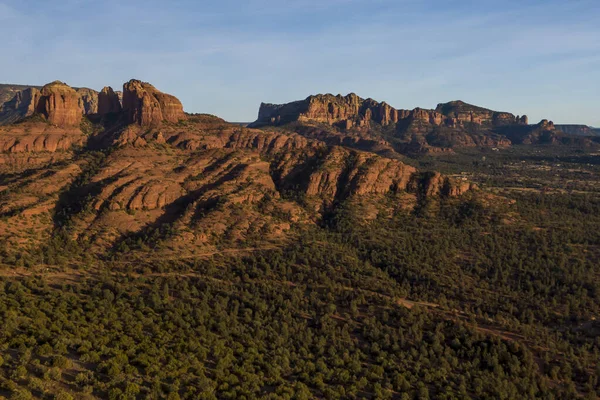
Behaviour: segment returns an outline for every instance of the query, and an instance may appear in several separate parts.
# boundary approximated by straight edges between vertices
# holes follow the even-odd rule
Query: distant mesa
[[[284,104],[261,103],[257,120],[248,126],[257,128],[268,126],[279,127],[325,141],[330,144],[339,144],[388,155],[392,152],[404,154],[441,154],[452,153],[455,147],[505,147],[515,144],[571,144],[589,146],[600,141],[593,137],[593,129],[570,128],[588,137],[575,136],[567,134],[546,120],[531,126],[526,115],[521,116],[506,112],[495,111],[458,100],[440,104],[434,109],[417,108],[410,110],[396,109],[384,102],[361,98],[352,92],[347,96],[326,94],[313,95],[305,99]]]
[[[467,124],[473,124],[485,126],[493,126],[515,124],[527,125],[528,121],[526,116],[520,117],[504,112],[498,112],[475,106],[459,101],[439,104],[435,110],[416,108],[412,110],[406,110],[396,109],[384,102],[378,102],[372,99],[362,99],[353,93],[344,96],[327,94],[310,96],[304,100],[278,105],[274,104],[262,103],[259,112],[258,119],[250,126],[281,125],[297,121],[310,121],[328,124],[345,129],[357,128],[368,128],[373,123],[384,126],[400,123],[408,123],[415,120],[434,126],[463,127]]]
[[[600,136],[600,128],[594,128],[586,125],[568,124],[557,124],[556,128],[567,134],[573,135],[586,136]]]

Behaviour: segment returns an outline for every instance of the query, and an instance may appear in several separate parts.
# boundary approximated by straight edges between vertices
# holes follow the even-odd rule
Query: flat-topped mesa
[[[115,114],[120,113],[122,109],[120,101],[119,96],[111,87],[105,87],[98,93],[98,114],[100,115]]]
[[[254,126],[279,125],[297,121],[304,122],[309,121],[334,125],[339,125],[344,128],[368,126],[371,120],[385,124],[397,122],[399,115],[397,111],[385,103],[379,103],[371,99],[365,100],[352,93],[345,96],[339,95],[335,96],[330,94],[310,96],[304,100],[294,102],[281,105],[262,103],[259,112],[258,120],[253,124]]]
[[[303,100],[281,105],[261,103],[258,119],[252,126],[281,125],[292,122],[315,122],[338,126],[347,129],[355,127],[368,127],[372,121],[384,126],[397,123],[401,121],[419,121],[436,126],[460,127],[470,123],[487,126],[515,125],[526,125],[528,121],[526,116],[519,117],[509,113],[497,112],[483,108],[470,105],[461,101],[439,104],[435,110],[416,108],[412,110],[404,110],[396,109],[384,102],[380,103],[371,99],[363,99],[352,93],[345,96],[328,94],[311,96]]]
[[[136,123],[142,126],[153,126],[158,125],[165,121],[176,123],[180,120],[185,118],[181,102],[174,96],[160,92],[155,87],[148,83],[133,79],[123,85],[123,110],[126,114],[129,123]]]
[[[458,100],[440,104],[436,107],[435,112],[442,114],[445,118],[447,125],[453,126],[462,125],[466,123],[471,123],[488,126],[517,125],[528,125],[528,118],[524,115],[520,117],[510,113],[504,112],[499,112],[476,106]]]
[[[80,96],[74,89],[62,82],[55,81],[44,86],[40,91],[41,95],[36,107],[36,111],[47,119],[51,123],[59,127],[76,126],[81,122],[82,112],[79,103]]]
[[[557,129],[567,134],[573,135],[584,136],[600,136],[600,129],[591,127],[586,125],[576,124],[561,124],[556,126]]]

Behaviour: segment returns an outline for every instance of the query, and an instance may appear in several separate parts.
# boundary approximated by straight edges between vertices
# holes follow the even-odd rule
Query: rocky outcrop
[[[309,175],[305,193],[310,196],[318,196],[329,202],[340,200],[352,195],[383,194],[397,190],[406,190],[412,176],[416,171],[416,169],[401,162],[380,157],[370,153],[357,152],[339,147],[333,147],[325,157],[320,161],[317,169]]]
[[[499,112],[458,101],[440,104],[434,109],[416,108],[412,110],[395,109],[385,102],[378,102],[372,99],[363,99],[352,93],[346,96],[328,94],[311,96],[304,100],[281,105],[261,103],[258,119],[249,127],[276,126],[286,126],[301,134],[316,137],[329,143],[337,143],[345,146],[367,150],[389,155],[389,151],[383,148],[395,147],[393,151],[413,154],[426,152],[432,154],[446,152],[453,147],[503,147],[512,145],[507,137],[495,131],[515,128],[518,130],[529,125],[527,116],[518,116],[505,112]]]
[[[35,88],[39,91],[41,88],[41,86],[26,85],[4,84],[0,84],[0,107],[5,103],[9,102],[15,97],[17,93],[31,88]]]
[[[469,191],[477,189],[477,186],[470,182],[447,177],[437,172],[427,172],[425,173],[413,175],[413,180],[409,187],[412,187],[419,192],[420,195],[427,197],[440,195],[444,196],[453,197],[459,196]]]
[[[591,136],[570,135],[557,128],[552,121],[542,120],[538,124],[525,126],[511,127],[502,127],[497,130],[502,133],[510,139],[515,144],[524,144],[528,145],[535,144],[559,144],[583,146],[594,146],[599,142],[598,138]]]
[[[259,112],[258,120],[252,126],[279,125],[297,121],[302,122],[309,121],[331,125],[338,125],[343,128],[348,129],[355,127],[367,127],[372,120],[384,125],[397,122],[400,117],[399,111],[384,103],[378,103],[371,99],[365,100],[352,93],[345,96],[334,96],[330,94],[311,96],[304,100],[282,105],[262,103]]]
[[[81,238],[102,251],[113,247],[130,234],[148,235],[156,228],[169,224],[168,242],[175,248],[189,249],[215,238],[242,240],[252,233],[267,239],[281,235],[295,223],[316,223],[324,212],[336,206],[338,200],[358,201],[376,208],[386,194],[400,206],[415,204],[420,195],[416,188],[424,187],[429,195],[460,195],[467,186],[449,186],[443,176],[425,183],[416,169],[400,161],[353,149],[331,145],[290,132],[249,129],[208,115],[190,115],[185,124],[162,124],[158,126],[123,125],[118,123],[90,136],[84,135],[79,127],[62,127],[34,120],[0,128],[0,173],[14,170],[16,159],[26,164],[34,160],[40,171],[23,166],[19,170],[31,170],[35,175],[31,180],[27,174],[9,181],[11,197],[0,206],[15,218],[0,222],[0,239],[20,236],[18,218],[43,213],[66,216],[73,223],[73,238]],[[91,148],[112,149],[96,158],[74,157],[73,145],[87,145]],[[115,95],[108,88],[99,95],[99,111],[111,109],[103,101],[110,98],[114,108]],[[34,221],[47,233],[56,228],[52,217]],[[70,195],[69,182],[79,176],[87,182]],[[103,136],[110,140],[100,143],[90,143]],[[63,201],[74,202],[78,206],[66,208]]]
[[[586,125],[562,124],[558,124],[560,125],[555,125],[557,129],[567,134],[573,135],[584,136],[600,136],[600,129],[591,127]]]
[[[30,116],[34,114],[41,95],[40,91],[35,88],[28,88],[22,91],[18,91],[12,100],[0,106],[0,125],[3,125],[13,123]]]
[[[98,95],[98,108],[97,113],[100,115],[104,115],[112,113],[119,113],[122,109],[120,100],[118,94],[110,87],[104,87]]]
[[[59,81],[55,81],[43,87],[39,90],[33,86],[16,92],[12,99],[0,106],[0,126],[16,122],[37,113],[41,114],[51,123],[58,126],[74,126],[79,124],[79,115],[88,115],[97,113],[98,107],[98,92],[87,88],[74,89]]]
[[[0,128],[0,152],[13,153],[27,153],[48,152],[52,153],[57,151],[68,150],[74,145],[82,145],[85,141],[85,137],[82,133],[79,127],[60,127],[44,123],[26,122],[22,124],[11,125]]]
[[[242,151],[251,151],[271,160],[271,168],[276,186],[288,190],[301,190],[308,196],[316,197],[330,203],[350,196],[377,195],[395,191],[414,191],[411,181],[416,169],[400,161],[377,155],[370,152],[358,151],[335,145],[329,145],[319,140],[309,139],[300,135],[286,132],[271,132],[236,126],[214,117],[191,115],[184,130],[177,126],[164,125],[159,128],[151,129],[131,125],[125,129],[113,140],[113,144],[122,147],[127,146],[136,148],[151,147],[161,144],[165,144],[193,152],[213,150]],[[451,196],[461,194],[466,188],[452,190]],[[432,190],[436,195],[441,191]]]
[[[69,86],[59,81],[55,81],[44,86],[41,91],[41,96],[36,108],[36,111],[44,116],[50,123],[60,127],[75,126],[80,124],[82,113],[79,104],[80,98],[77,92]]]
[[[449,126],[462,126],[468,123],[490,127],[505,125],[528,125],[528,120],[527,116],[516,116],[510,113],[494,111],[465,103],[461,101],[450,101],[452,102],[438,104],[435,111],[443,116],[445,124]]]
[[[79,98],[79,107],[81,114],[87,115],[94,114],[98,113],[98,92],[94,90],[87,88],[77,88],[76,91]]]
[[[498,112],[475,106],[459,101],[439,104],[435,110],[416,108],[412,110],[398,110],[384,102],[380,103],[371,99],[363,99],[352,93],[345,96],[322,95],[310,96],[304,100],[281,105],[262,103],[259,112],[259,116],[253,126],[280,125],[292,122],[313,122],[334,125],[344,129],[369,127],[372,122],[385,126],[402,122],[409,124],[415,120],[432,126],[463,127],[467,124],[473,124],[488,127],[504,125],[526,125],[528,121],[526,116],[520,117],[506,112]]]
[[[164,121],[175,123],[185,118],[182,105],[178,99],[171,95],[160,92],[155,87],[148,83],[137,80],[131,80],[123,85],[123,109],[127,116],[128,123],[136,123],[142,126],[155,126],[160,124]]]

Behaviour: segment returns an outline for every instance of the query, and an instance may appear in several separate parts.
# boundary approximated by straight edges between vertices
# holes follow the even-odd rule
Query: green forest
[[[131,257],[124,257],[122,248],[102,260],[90,256],[84,245],[60,234],[40,250],[18,255],[0,249],[0,395],[10,399],[142,399],[354,399],[596,399],[600,394],[600,268],[600,199],[595,192],[563,193],[556,191],[504,191],[504,202],[472,196],[425,201],[414,211],[395,207],[395,197],[387,195],[375,220],[363,220],[359,206],[350,200],[334,205],[318,224],[295,227],[294,238],[273,249],[195,259],[168,260],[152,257],[156,240],[130,242]],[[465,156],[465,165],[475,172],[488,168],[480,183],[500,188],[512,186],[504,162],[477,163]],[[530,177],[551,182],[551,174]],[[49,265],[49,271],[40,271],[38,265]]]

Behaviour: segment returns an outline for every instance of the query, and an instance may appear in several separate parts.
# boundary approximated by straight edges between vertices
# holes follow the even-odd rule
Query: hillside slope
[[[15,121],[0,128],[0,397],[23,399],[358,399],[591,399],[600,395],[599,333],[600,295],[600,168],[597,154],[581,146],[515,146],[511,143],[539,143],[557,138],[548,120],[534,127],[520,123],[523,119],[455,102],[439,106],[440,111],[410,111],[410,129],[429,129],[438,122],[422,118],[442,114],[442,133],[480,140],[510,140],[499,152],[487,145],[411,159],[397,153],[399,143],[390,139],[404,123],[390,108],[369,101],[357,102],[358,116],[343,108],[317,106],[306,120],[249,128],[206,114],[186,114],[178,99],[143,81],[125,82],[122,101],[110,86],[98,92],[96,112],[81,105],[79,92],[60,81],[20,94]],[[444,118],[455,118],[458,128],[445,125]],[[352,128],[337,126],[341,119]],[[468,131],[476,123],[485,128]]]
[[[207,115],[185,115],[180,101],[148,84],[133,80],[124,85],[124,102],[121,110],[116,96],[99,96],[98,109],[105,113],[88,114],[79,105],[77,92],[59,81],[44,86],[38,95],[29,97],[29,116],[19,123],[0,128],[0,170],[4,175],[0,196],[0,240],[6,240],[11,248],[23,250],[23,245],[37,247],[60,233],[87,244],[94,253],[105,254],[140,238],[158,234],[172,252],[208,251],[226,239],[234,247],[253,237],[277,241],[284,240],[293,224],[314,224],[343,201],[350,198],[368,199],[374,203],[386,196],[395,196],[410,207],[415,207],[427,198],[460,195],[473,188],[469,183],[435,174],[423,174],[400,161],[303,137],[290,132],[269,132],[245,128]],[[110,87],[101,93],[112,93]]]

